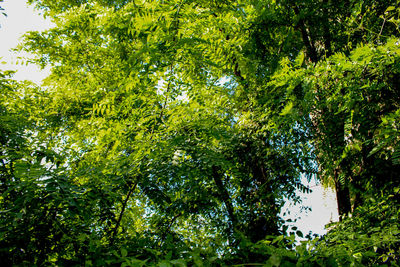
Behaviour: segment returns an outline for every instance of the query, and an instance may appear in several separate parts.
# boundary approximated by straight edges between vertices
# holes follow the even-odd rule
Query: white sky
[[[32,6],[27,6],[24,0],[6,0],[3,2],[0,0],[0,4],[5,10],[7,17],[0,15],[0,62],[4,61],[8,63],[0,65],[0,69],[5,70],[13,69],[18,71],[14,78],[18,80],[30,80],[40,84],[41,80],[49,74],[48,70],[41,71],[36,67],[32,65],[25,66],[20,64],[16,66],[17,56],[29,56],[27,55],[16,55],[10,52],[10,49],[14,48],[18,43],[21,36],[27,31],[47,29],[51,27],[51,22],[42,18],[37,11],[34,10]],[[315,186],[315,182],[311,182],[310,186],[312,187],[313,193],[306,195],[302,195],[303,199],[303,205],[312,207],[312,212],[300,212],[300,207],[293,207],[288,202],[284,209],[289,208],[291,214],[284,217],[294,219],[301,216],[301,219],[294,223],[305,235],[310,231],[319,234],[324,234],[326,231],[323,226],[331,221],[338,221],[338,216],[335,193],[329,189],[323,189],[320,185]]]
[[[27,31],[40,30],[44,30],[51,27],[51,23],[49,20],[45,20],[39,15],[38,11],[35,11],[32,6],[27,6],[24,0],[6,0],[3,2],[0,1],[0,6],[6,10],[2,11],[8,15],[6,17],[0,14],[0,63],[0,69],[5,70],[18,70],[14,77],[17,80],[30,80],[39,83],[48,74],[48,70],[41,71],[35,65],[29,64],[28,66],[20,64],[25,60],[18,60],[18,57],[26,57],[30,55],[25,53],[21,54],[15,54],[10,52],[10,49],[15,48],[19,42],[20,37]],[[19,64],[17,66],[17,60]]]
[[[302,205],[306,207],[310,207],[313,211],[302,211],[300,205],[294,206],[287,202],[281,212],[285,212],[287,208],[290,212],[290,215],[284,216],[285,220],[291,218],[292,220],[301,217],[293,225],[298,227],[299,230],[302,231],[305,237],[311,230],[314,233],[321,235],[326,233],[325,226],[328,223],[338,221],[338,214],[335,191],[330,188],[326,189],[319,185],[313,180],[309,183],[303,178],[303,183],[312,189],[312,193],[308,194],[305,194],[298,192],[303,201]]]

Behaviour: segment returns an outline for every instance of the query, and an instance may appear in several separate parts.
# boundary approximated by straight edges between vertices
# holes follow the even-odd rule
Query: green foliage
[[[135,1],[87,0],[65,1],[30,0],[53,20],[56,26],[48,31],[27,33],[20,48],[35,54],[37,65],[53,67],[42,89],[28,82],[18,83],[12,80],[9,72],[0,72],[0,140],[1,144],[0,157],[0,258],[6,265],[109,266],[219,266],[232,265],[299,266],[332,266],[389,264],[395,265],[398,260],[398,191],[387,191],[398,186],[400,174],[399,115],[399,1],[235,1]],[[323,183],[336,187],[341,220],[326,236],[305,242],[296,247],[295,236],[304,237],[296,228],[289,229],[278,215],[285,201],[300,202],[295,190],[310,192],[301,182],[302,174],[310,179],[316,174]]]
[[[300,121],[302,114],[308,114],[312,143],[315,148],[316,156],[320,170],[319,177],[325,183],[332,186],[349,188],[354,201],[354,208],[362,202],[362,198],[368,199],[368,191],[375,192],[399,182],[398,178],[399,170],[397,163],[398,134],[396,129],[399,98],[398,89],[399,71],[399,38],[394,38],[381,45],[361,45],[348,54],[342,53],[337,53],[313,66],[305,68],[300,67],[297,62],[291,62],[287,59],[282,60],[280,70],[268,84],[280,88],[286,96],[285,104],[280,115],[293,118]],[[299,91],[304,92],[299,97]]]
[[[317,238],[310,242],[304,242],[295,249],[299,255],[299,264],[311,264],[319,266],[361,266],[396,266],[399,261],[400,250],[400,231],[398,223],[399,219],[399,188],[397,187],[390,192],[386,192],[366,200],[364,205],[357,208],[351,216],[346,218],[341,222],[328,225],[331,229],[326,235],[321,238]]]

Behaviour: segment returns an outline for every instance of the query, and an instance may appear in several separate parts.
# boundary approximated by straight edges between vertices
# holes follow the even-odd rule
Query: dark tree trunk
[[[263,207],[264,211],[264,216],[256,214],[249,223],[247,231],[247,235],[251,241],[255,243],[259,241],[264,239],[268,235],[279,235],[278,218],[277,214],[280,212],[276,206],[276,202],[271,183],[268,178],[263,167],[262,163],[257,160],[253,163],[252,172],[253,179],[259,184],[260,188],[256,189],[257,193],[258,194],[263,197],[257,200],[258,203],[254,203],[255,206],[259,206]],[[262,191],[259,191],[261,187],[263,188]]]
[[[327,0],[323,0],[324,5],[323,10],[324,8],[324,13],[323,34],[324,42],[326,57],[328,57],[332,55],[332,54],[331,35],[329,27],[329,14],[328,9],[329,1]]]
[[[335,173],[335,185],[337,201],[339,217],[340,222],[342,220],[344,216],[351,212],[351,205],[349,189],[346,185],[341,183],[338,178],[338,174],[336,170]]]
[[[223,183],[222,174],[221,176],[220,168],[216,166],[212,166],[212,174],[213,178],[218,190],[219,195],[221,199],[224,203],[226,207],[230,220],[232,224],[230,228],[231,228],[232,233],[235,228],[236,228],[237,224],[237,220],[235,215],[234,210],[231,199],[227,190]]]
[[[307,51],[307,55],[311,62],[315,63],[318,61],[318,57],[317,52],[312,39],[311,41],[311,37],[307,31],[307,28],[304,19],[300,18],[302,19],[299,19],[297,27],[299,28],[302,36],[302,39]],[[293,9],[296,15],[299,16],[300,12],[299,8],[295,5],[294,5]]]

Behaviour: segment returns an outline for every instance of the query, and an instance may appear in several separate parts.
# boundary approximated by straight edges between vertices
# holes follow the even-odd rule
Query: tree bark
[[[346,185],[341,183],[339,180],[338,176],[338,172],[336,169],[335,171],[334,177],[335,181],[335,185],[337,201],[339,218],[341,222],[344,217],[344,216],[351,212],[351,205],[349,189]]]
[[[237,221],[236,217],[234,213],[234,209],[228,192],[226,188],[223,184],[221,174],[219,169],[217,166],[213,166],[212,169],[212,175],[222,201],[223,201],[227,209],[228,214],[231,222],[232,222],[232,228],[231,231],[235,229],[237,225]]]
[[[315,63],[318,61],[318,57],[314,44],[309,35],[307,32],[307,30],[304,19],[300,18],[297,25],[300,29],[302,37],[302,39],[307,51],[307,55],[311,61],[311,62]],[[295,5],[293,8],[294,11],[297,16],[301,15],[300,14],[300,11],[298,7]]]
[[[278,214],[279,212],[276,206],[276,201],[273,192],[272,185],[267,176],[264,168],[261,162],[256,161],[253,165],[252,171],[253,179],[257,181],[259,185],[262,185],[263,189],[259,194],[263,194],[263,199],[259,201],[258,205],[264,207],[265,215],[263,216],[256,216],[249,224],[249,230],[248,235],[251,241],[255,243],[259,241],[264,239],[268,235],[279,235],[278,220]]]
[[[329,18],[328,9],[327,5],[329,5],[329,1],[327,0],[323,0],[324,7],[323,8],[324,13],[323,34],[324,42],[326,57],[328,57],[332,55],[332,54],[331,35],[329,27]]]

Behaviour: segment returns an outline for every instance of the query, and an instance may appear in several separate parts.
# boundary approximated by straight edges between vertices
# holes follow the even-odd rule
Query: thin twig
[[[379,33],[378,36],[379,39],[381,35],[383,31],[383,30],[386,20],[386,18],[383,18],[384,20]]]

